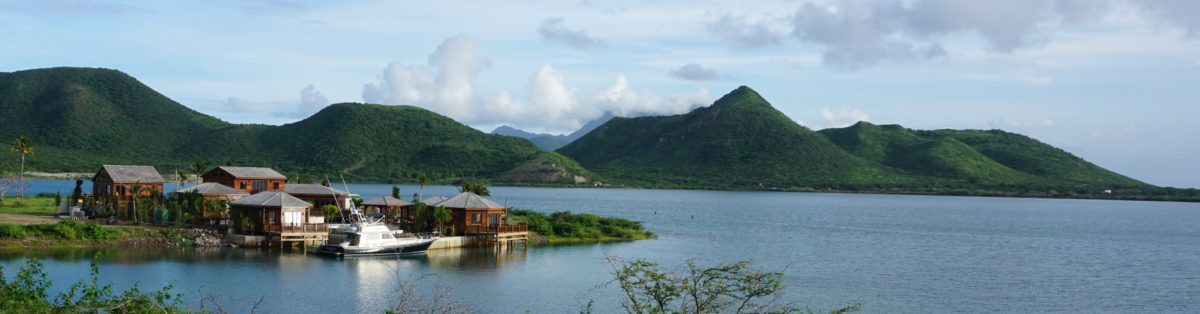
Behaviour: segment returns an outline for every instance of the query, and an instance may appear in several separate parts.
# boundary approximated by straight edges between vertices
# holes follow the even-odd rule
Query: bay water
[[[784,271],[788,299],[816,309],[829,309],[861,302],[864,312],[1200,312],[1200,203],[813,193],[511,187],[490,187],[492,200],[513,207],[544,212],[569,211],[637,220],[659,235],[658,239],[627,242],[546,246],[511,249],[451,249],[404,257],[329,259],[285,250],[237,249],[46,249],[0,250],[0,263],[9,279],[27,257],[40,257],[58,291],[87,276],[91,260],[98,260],[102,279],[121,289],[137,283],[144,289],[173,284],[188,304],[197,305],[201,296],[215,296],[228,309],[240,306],[244,311],[261,298],[258,310],[275,313],[343,312],[381,312],[397,303],[396,287],[422,276],[431,276],[417,283],[424,292],[437,282],[450,287],[452,297],[478,312],[501,313],[575,313],[593,299],[598,313],[619,311],[617,287],[603,285],[611,279],[608,257],[645,258],[670,268],[691,259],[710,264],[751,260],[757,268]],[[69,181],[36,180],[29,191],[69,194],[75,183]],[[392,184],[348,184],[349,190],[368,199],[390,193]],[[448,186],[425,186],[424,196],[451,196],[457,191]],[[406,200],[420,187],[400,185]]]

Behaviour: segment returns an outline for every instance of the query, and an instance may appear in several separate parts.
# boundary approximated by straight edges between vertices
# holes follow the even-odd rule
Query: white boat
[[[341,227],[331,228],[327,243],[318,247],[316,251],[319,254],[338,256],[360,256],[393,255],[423,253],[435,242],[437,238],[413,237],[402,237],[403,232],[399,230],[395,231],[391,230],[378,218],[373,219],[363,214],[361,210],[355,207],[353,203],[348,202],[346,206],[349,210],[352,223]]]
[[[435,238],[397,237],[401,232],[393,231],[380,223],[354,223],[341,228],[330,229],[329,244],[321,245],[317,250],[318,254],[338,256],[364,256],[409,254],[425,252],[436,240]]]

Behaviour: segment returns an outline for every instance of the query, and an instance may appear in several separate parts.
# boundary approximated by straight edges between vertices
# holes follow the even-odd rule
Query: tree
[[[715,266],[701,266],[694,260],[685,261],[682,271],[664,271],[657,264],[644,259],[625,261],[615,257],[608,257],[607,260],[613,269],[614,281],[622,291],[622,307],[629,313],[816,313],[813,309],[800,308],[797,302],[779,303],[783,293],[783,273],[751,269],[750,261],[741,261],[730,264],[719,264]],[[860,305],[855,304],[828,312],[834,314],[853,312],[860,310]]]
[[[333,218],[340,210],[336,205],[327,204],[321,207],[321,209],[325,215],[326,223],[329,223]]]
[[[134,182],[131,189],[133,194],[132,195],[132,200],[131,204],[132,208],[132,217],[135,224],[139,223],[138,206],[138,200],[140,197],[141,192],[143,188],[139,182]]]
[[[71,204],[74,205],[78,200],[83,198],[82,185],[84,181],[83,179],[75,179],[75,186],[72,193],[71,198]]]
[[[202,160],[198,160],[191,165],[187,170],[193,174],[197,175],[197,182],[201,181],[200,175],[204,174],[208,169],[206,161]]]
[[[464,182],[463,182],[459,189],[461,193],[462,192],[471,192],[477,195],[482,196],[489,196],[490,192],[487,188],[485,184],[474,180],[469,180]]]
[[[422,200],[423,198],[423,187],[431,183],[431,179],[426,175],[424,173],[420,173],[422,174],[419,174],[417,179],[420,187],[418,194],[419,198],[418,200]]]
[[[321,185],[326,187],[330,187],[331,185],[331,184],[328,178],[326,178],[321,181]]]
[[[400,193],[400,188],[397,186],[393,185],[392,190],[392,194],[391,192],[392,197],[399,199],[401,198]]]
[[[437,206],[432,209],[430,218],[437,224],[440,233],[445,233],[444,226],[444,222],[449,222],[452,218],[452,214],[450,210],[444,206]]]
[[[21,186],[26,181],[22,178],[25,172],[25,161],[26,155],[30,155],[34,154],[34,148],[30,139],[26,136],[19,136],[13,143],[11,150],[14,152],[21,154],[19,178]],[[24,193],[23,189],[18,189],[18,199],[22,198]]]

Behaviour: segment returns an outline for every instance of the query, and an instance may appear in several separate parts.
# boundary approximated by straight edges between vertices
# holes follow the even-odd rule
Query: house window
[[[273,185],[273,190],[278,191],[280,190],[280,184],[278,182],[274,182]]]
[[[240,189],[241,189],[245,190],[247,187],[247,182],[243,181],[241,181],[240,184]]]
[[[500,223],[500,214],[489,214],[489,225],[492,226],[498,226]]]
[[[482,214],[480,213],[472,213],[471,216],[471,223],[474,225],[480,225],[483,223],[482,220]]]
[[[276,219],[277,216],[275,212],[272,212],[268,214],[269,220],[269,224],[270,224],[274,225],[276,223],[277,217]]]
[[[298,226],[302,224],[303,214],[302,212],[283,212],[283,219],[284,225],[293,226]]]
[[[267,185],[265,180],[255,180],[254,183],[254,190],[257,191],[261,191],[266,190]]]
[[[126,194],[126,187],[123,185],[119,185],[115,186],[116,190],[115,195],[121,196]]]

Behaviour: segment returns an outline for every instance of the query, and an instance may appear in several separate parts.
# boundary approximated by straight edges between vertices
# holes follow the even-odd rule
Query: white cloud
[[[672,77],[684,80],[695,81],[709,81],[716,80],[721,77],[715,70],[705,68],[697,63],[690,63],[675,69],[671,70],[668,74]]]
[[[820,113],[822,120],[822,128],[837,128],[849,126],[861,121],[869,121],[870,117],[866,113],[856,109],[839,109],[838,111],[834,111],[828,108],[823,108]]]
[[[787,31],[779,31],[778,22],[770,19],[752,21],[742,16],[727,14],[707,23],[706,29],[716,36],[746,47],[759,47],[777,44],[787,37],[822,48],[824,65],[842,70],[854,70],[879,64],[913,62],[954,54],[943,46],[943,41],[971,45],[964,38],[980,39],[989,53],[1006,54],[1033,47],[1040,47],[1054,39],[1065,26],[1077,26],[1100,22],[1109,14],[1130,8],[1153,21],[1183,29],[1188,37],[1200,37],[1200,2],[1192,0],[1015,0],[1003,1],[945,0],[869,0],[865,1],[843,1],[831,3],[805,2],[786,19]]]
[[[300,102],[295,114],[300,117],[305,117],[319,111],[329,105],[329,100],[317,90],[313,84],[309,84],[300,91]]]
[[[412,105],[426,108],[467,124],[489,124],[504,123],[524,128],[548,130],[571,131],[607,112],[622,116],[683,113],[690,109],[711,102],[707,90],[702,89],[693,95],[659,96],[647,90],[635,90],[624,76],[618,75],[615,82],[590,94],[581,93],[578,88],[568,85],[566,75],[551,65],[542,65],[530,77],[526,86],[527,100],[523,102],[512,98],[507,91],[492,92],[476,84],[477,76],[491,66],[490,60],[481,56],[474,41],[465,35],[460,35],[444,41],[428,59],[429,65],[409,65],[394,61],[384,70],[377,83],[366,84],[361,95],[366,102],[393,105]]]
[[[563,18],[547,18],[540,26],[538,30],[543,40],[562,43],[574,48],[581,49],[589,49],[603,45],[600,41],[589,36],[584,31],[571,29],[567,27]]]

